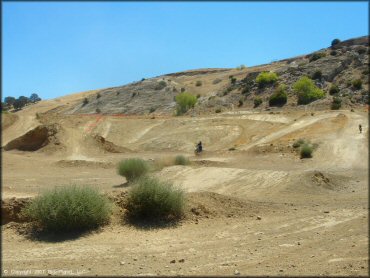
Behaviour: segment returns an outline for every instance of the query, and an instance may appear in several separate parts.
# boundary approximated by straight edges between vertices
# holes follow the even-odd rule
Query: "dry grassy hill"
[[[199,98],[198,103],[194,109],[198,113],[213,112],[217,109],[223,111],[238,107],[244,107],[253,108],[254,98],[259,97],[264,101],[260,107],[268,108],[268,99],[279,83],[287,86],[288,100],[286,106],[293,107],[297,105],[297,99],[292,88],[293,83],[303,76],[307,76],[314,79],[317,86],[326,92],[326,98],[310,104],[323,109],[329,108],[332,97],[328,94],[331,84],[337,84],[340,91],[339,96],[343,101],[343,105],[348,107],[368,102],[368,74],[369,48],[368,37],[362,37],[341,42],[334,46],[306,55],[283,60],[264,65],[248,68],[226,69],[206,69],[192,70],[164,75],[135,82],[123,86],[97,90],[87,96],[85,101],[83,96],[62,109],[63,113],[72,114],[92,114],[96,113],[109,114],[173,114],[175,109],[175,96],[183,91],[193,94]],[[258,87],[255,80],[258,74],[263,71],[272,71],[278,75],[278,82],[274,85],[266,86],[262,89]],[[355,89],[352,85],[352,80],[361,79],[363,84],[362,89]],[[231,78],[235,78],[235,83],[231,82]]]

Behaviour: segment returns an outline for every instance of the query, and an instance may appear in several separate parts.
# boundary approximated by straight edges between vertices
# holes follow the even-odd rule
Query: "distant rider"
[[[362,132],[362,127],[360,123],[359,125],[359,130],[361,134]]]
[[[197,145],[196,151],[198,152],[196,153],[201,153],[203,148],[202,146],[202,142],[200,141]]]

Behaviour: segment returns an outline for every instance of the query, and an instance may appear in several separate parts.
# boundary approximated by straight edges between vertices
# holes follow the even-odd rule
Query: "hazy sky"
[[[265,2],[261,3],[249,2],[78,2],[71,3],[65,2],[3,2],[2,59],[2,96],[29,96],[33,93],[38,93],[41,98],[46,99],[87,90],[123,85],[135,81],[168,73],[191,69],[221,67],[235,67],[241,64],[251,66],[308,53],[329,46],[334,37],[343,40],[368,34],[368,2]]]

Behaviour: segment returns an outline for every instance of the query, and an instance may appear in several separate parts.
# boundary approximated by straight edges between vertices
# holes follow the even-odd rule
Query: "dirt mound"
[[[10,222],[27,222],[27,219],[23,216],[21,214],[22,209],[31,201],[31,198],[12,198],[8,199],[2,200],[1,209],[1,226]]]
[[[211,192],[195,192],[191,193],[186,193],[185,197],[187,201],[185,211],[185,221],[193,221],[197,222],[202,219],[207,218],[226,218],[249,217],[255,217],[264,208],[268,208],[263,205],[264,204],[247,202],[236,198]],[[108,198],[124,211],[126,208],[126,204],[128,196],[128,191],[120,191],[122,192],[109,193]]]
[[[113,143],[107,140],[103,137],[99,135],[94,135],[93,138],[98,145],[98,147],[106,152],[113,153],[122,153],[131,152],[131,150],[127,148],[116,145]]]
[[[23,151],[36,151],[49,145],[56,147],[63,148],[63,146],[60,142],[58,134],[62,129],[60,125],[56,124],[52,124],[48,125],[41,125],[29,131],[25,134],[11,141],[3,147],[6,151],[15,149]]]
[[[2,116],[2,130],[4,130],[16,122],[18,119],[19,118],[18,115],[10,113],[3,113]]]
[[[56,164],[57,165],[61,167],[85,167],[100,168],[104,168],[106,169],[115,167],[115,165],[113,163],[109,162],[91,161],[83,160],[59,160],[61,161],[57,161]]]

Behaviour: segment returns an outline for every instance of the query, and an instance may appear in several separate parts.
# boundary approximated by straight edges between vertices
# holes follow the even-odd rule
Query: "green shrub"
[[[313,73],[312,78],[314,80],[321,80],[322,78],[322,72],[321,70],[317,70]]]
[[[176,107],[177,113],[177,115],[181,115],[185,113],[191,108],[193,108],[197,101],[197,100],[196,96],[193,96],[192,94],[184,92],[185,93],[181,93],[175,97],[175,98],[177,105],[177,109]]]
[[[170,183],[161,181],[155,178],[147,177],[141,177],[130,190],[126,207],[128,217],[133,220],[178,220],[183,216],[185,203],[183,191],[175,188]]]
[[[332,56],[336,56],[338,54],[336,50],[332,50],[331,52],[330,50],[330,55]]]
[[[185,90],[186,90],[183,86],[180,90],[181,93],[185,92]]]
[[[141,159],[137,158],[131,158],[129,159],[123,160],[119,162],[117,169],[119,175],[123,176],[130,182],[144,175],[148,172],[149,168],[147,162]]]
[[[336,97],[334,97],[332,102],[331,105],[331,109],[333,110],[337,110],[341,108],[342,100],[340,98]]]
[[[340,40],[336,38],[337,39],[334,39],[331,43],[331,45],[332,47],[340,43],[341,41]]]
[[[305,76],[299,79],[295,84],[294,82],[293,88],[296,93],[298,96],[298,104],[307,104],[315,100],[323,98],[325,94],[322,90],[315,86],[314,82],[309,78]]]
[[[331,95],[335,95],[339,93],[339,91],[340,91],[338,86],[334,84],[332,84],[329,90],[329,94]]]
[[[89,102],[87,98],[85,97],[83,101],[83,105],[84,107],[87,103],[88,105],[88,101]]]
[[[196,84],[194,85],[198,86],[202,86],[202,81],[198,81],[200,80],[196,81]]]
[[[96,97],[98,100],[101,96],[101,94],[99,93],[97,93]]]
[[[221,111],[221,108],[217,108],[215,111],[215,113],[221,113],[222,109]]]
[[[301,145],[305,143],[305,140],[301,138],[297,140],[293,143],[293,148],[297,148],[301,146]]]
[[[357,79],[352,81],[352,86],[357,90],[358,90],[362,88],[362,81],[361,79]]]
[[[287,103],[287,99],[286,86],[284,85],[279,85],[279,86],[271,96],[270,95],[269,101],[269,105],[272,106],[282,106]]]
[[[310,62],[315,61],[326,56],[326,53],[324,52],[315,52],[317,53],[313,53],[309,58],[309,60]]]
[[[190,164],[190,162],[186,157],[182,155],[179,155],[175,157],[175,165],[186,165]]]
[[[44,228],[51,231],[58,232],[81,231],[93,228],[95,228],[108,222],[113,206],[108,199],[100,195],[97,190],[92,188],[73,185],[74,186],[66,186],[47,191],[37,197],[25,208],[23,212],[26,216],[36,221]]]
[[[260,97],[256,97],[255,99],[254,97],[254,106],[255,108],[262,104],[263,101],[262,100]]]
[[[259,87],[261,88],[269,84],[274,84],[278,79],[278,77],[276,73],[272,72],[262,72],[256,77],[256,81]]]
[[[197,94],[196,98],[198,99],[202,96],[200,94]]]
[[[229,75],[229,77],[231,84],[235,85],[234,84],[236,83],[237,79],[231,75],[230,77]]]
[[[167,83],[166,82],[162,80],[163,81],[158,82],[158,83],[155,87],[154,89],[156,90],[160,90],[166,87],[167,85]]]
[[[238,106],[239,107],[243,106],[244,103],[242,99],[239,99]]]
[[[213,80],[212,84],[217,84],[221,82],[222,82],[222,80],[218,78],[214,80]]]
[[[302,145],[301,144],[300,153],[300,157],[303,158],[310,158],[312,157],[313,147],[313,146],[307,143],[306,143]]]

